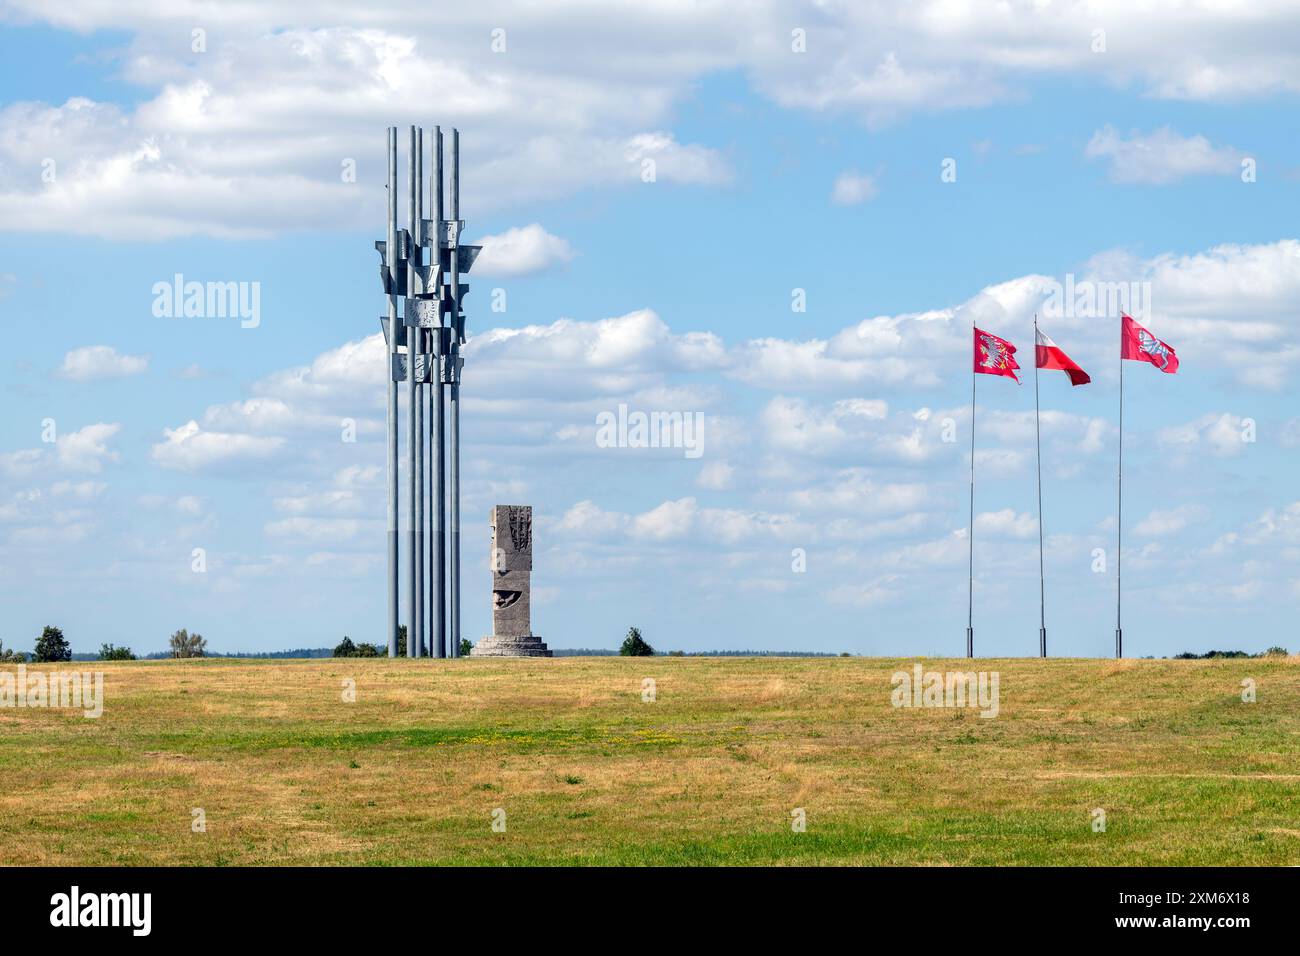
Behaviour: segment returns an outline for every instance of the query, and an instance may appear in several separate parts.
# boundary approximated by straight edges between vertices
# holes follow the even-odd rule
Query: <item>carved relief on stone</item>
[[[493,633],[479,642],[472,651],[473,656],[550,656],[550,651],[531,631],[532,512],[531,506],[513,505],[496,505],[490,512],[491,533],[492,613]]]

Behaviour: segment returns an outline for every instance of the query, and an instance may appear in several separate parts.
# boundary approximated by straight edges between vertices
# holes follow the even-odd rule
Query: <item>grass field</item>
[[[0,708],[0,864],[1100,864],[1300,864],[1300,658],[1214,661],[978,660],[974,669],[1000,672],[1000,713],[985,720],[975,710],[891,707],[891,674],[914,662],[876,659],[569,658],[546,660],[163,661],[63,665],[106,674],[104,714],[96,721],[71,711]],[[927,660],[926,670],[961,670],[969,662]],[[806,810],[807,832],[791,832],[793,809]],[[1245,677],[1257,683],[1257,703],[1240,699]],[[1106,811],[1106,832],[1093,832],[1092,809]],[[642,702],[642,680],[656,681],[656,701]],[[207,832],[191,832],[194,809],[202,808]],[[495,809],[505,810],[505,833],[491,829]],[[356,702],[342,700],[347,680],[355,681]]]

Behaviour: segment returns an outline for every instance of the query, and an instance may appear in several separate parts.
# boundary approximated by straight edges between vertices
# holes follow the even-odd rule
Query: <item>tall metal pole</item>
[[[976,378],[974,356],[972,352],[971,446],[970,471],[970,517],[968,541],[969,547],[968,570],[968,626],[966,632],[966,656],[973,659],[973,552],[974,506],[975,454],[975,410],[976,395],[975,388]],[[974,350],[974,326],[972,326],[972,350]]]
[[[397,656],[399,568],[398,535],[398,446],[397,423],[397,382],[394,374],[398,350],[398,321],[396,296],[397,250],[396,225],[397,215],[396,178],[397,128],[389,127],[387,133],[387,150],[388,154],[386,266],[389,286],[388,303],[389,355],[387,408],[388,496],[387,520],[388,624],[387,646],[389,658]]]
[[[458,262],[459,230],[459,131],[453,127],[451,150],[450,217],[452,224],[450,232],[450,281],[452,338],[452,380],[450,386],[450,507],[451,511],[450,532],[450,641],[449,656],[458,657],[460,652],[461,630],[460,605],[460,460],[459,435],[461,358],[460,347],[463,332],[460,315]]]
[[[1117,660],[1122,657],[1122,625],[1121,610],[1122,588],[1122,466],[1123,432],[1123,352],[1122,346],[1120,352],[1119,393],[1119,439],[1117,481],[1117,549],[1116,556],[1117,576],[1115,650]]]
[[[411,413],[414,419],[415,447],[414,451],[415,549],[415,561],[413,569],[416,587],[414,642],[414,657],[424,657],[425,598],[424,469],[424,407],[425,391],[423,381],[416,377],[414,390],[415,400]],[[416,131],[414,143],[414,168],[411,261],[410,276],[422,264],[423,202],[423,146],[424,132],[421,128]],[[416,326],[407,330],[413,344],[412,374],[425,352],[425,338],[423,328]]]
[[[414,327],[407,327],[407,375],[408,397],[407,446],[408,486],[408,514],[407,547],[410,571],[409,575],[407,645],[407,657],[417,657],[418,638],[419,582],[416,559],[417,504],[419,493],[416,471],[416,446],[417,438],[416,415],[417,394],[415,366],[417,334]],[[416,200],[415,191],[416,132],[413,125],[409,127],[408,152],[408,208],[412,239],[415,235]],[[413,282],[413,277],[408,270],[408,283]]]
[[[443,318],[441,302],[443,293],[440,287],[437,291],[438,327],[430,333],[438,339],[431,350],[434,373],[431,377],[431,464],[433,472],[430,499],[435,512],[432,551],[433,572],[430,590],[430,619],[431,653],[438,658],[446,657],[446,490],[445,481],[446,469],[444,427],[445,402],[441,368],[444,360],[441,345]],[[435,127],[432,188],[430,196],[435,233],[431,245],[431,263],[441,263],[442,223],[444,215],[443,198],[443,139],[440,127]]]
[[[1040,628],[1039,635],[1040,657],[1046,658],[1047,654],[1045,616],[1044,548],[1041,470],[1041,441],[1038,372],[1038,334],[1036,313],[1034,319],[1035,359],[1034,366],[1035,408],[1038,502],[1038,515],[1040,554]]]

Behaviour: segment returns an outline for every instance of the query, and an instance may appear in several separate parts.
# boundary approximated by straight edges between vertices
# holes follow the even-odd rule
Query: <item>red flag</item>
[[[1008,341],[990,333],[974,328],[973,332],[974,350],[974,372],[1011,377],[1020,383],[1014,371],[1020,368],[1014,357],[1017,348]]]
[[[1173,348],[1166,343],[1157,339],[1147,330],[1138,324],[1128,314],[1122,314],[1121,359],[1146,361],[1166,373],[1172,374],[1178,372],[1179,361]]]
[[[1065,371],[1069,376],[1072,386],[1079,386],[1090,382],[1090,376],[1085,372],[1045,334],[1036,328],[1036,364],[1038,368]]]

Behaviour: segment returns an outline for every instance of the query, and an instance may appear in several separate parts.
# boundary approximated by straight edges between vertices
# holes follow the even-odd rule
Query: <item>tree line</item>
[[[73,656],[70,645],[61,628],[47,624],[35,643],[34,650],[30,653],[10,649],[6,650],[0,640],[0,663],[54,663],[71,661]],[[183,627],[170,636],[168,658],[199,658],[207,656],[207,640],[197,633],[191,634]],[[103,661],[137,660],[136,654],[128,647],[118,647],[111,643],[103,643],[97,659]]]
[[[375,658],[387,656],[387,648],[373,643],[354,642],[347,635],[333,648],[303,648],[274,652],[242,654],[209,654],[205,637],[182,628],[170,635],[168,652],[145,655],[147,659],[186,659],[212,656],[250,658]],[[6,649],[0,640],[0,663],[38,663],[71,661],[73,657],[69,643],[60,627],[45,625],[32,653]],[[1212,650],[1203,654],[1186,652],[1175,655],[1175,659],[1263,658],[1289,655],[1286,648],[1274,646],[1261,653],[1252,655],[1240,650],[1226,651]],[[645,640],[639,628],[631,627],[617,652],[618,656],[654,656],[659,653]],[[709,657],[748,656],[832,657],[837,655],[814,652],[774,651],[735,651],[720,650],[690,654]],[[137,661],[137,655],[128,647],[104,643],[99,650],[98,661]],[[559,656],[612,654],[616,652],[598,650],[556,650]],[[398,656],[406,656],[407,631],[405,625],[398,625]],[[469,656],[472,646],[469,640],[461,639],[461,656]],[[668,656],[687,656],[681,651],[669,651]]]

